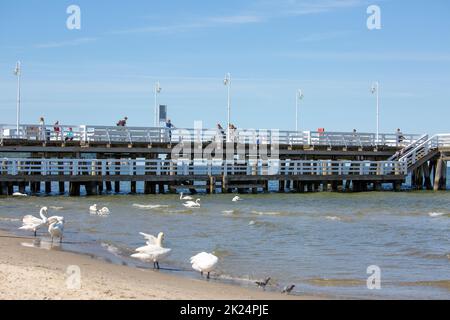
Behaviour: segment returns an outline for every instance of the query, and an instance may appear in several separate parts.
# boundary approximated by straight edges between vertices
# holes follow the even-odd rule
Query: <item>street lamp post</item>
[[[379,140],[379,82],[377,81],[373,83],[372,88],[372,94],[376,94],[376,143],[378,146]]]
[[[296,132],[298,132],[298,128],[299,120],[298,122],[299,106],[299,101],[303,99],[304,96],[302,91],[300,88],[296,93],[296,109],[295,124],[295,128]]]
[[[17,96],[16,115],[16,135],[20,136],[19,135],[20,117],[20,97],[21,99],[20,92],[20,88],[21,68],[21,63],[22,62],[18,61],[15,68],[14,73],[17,77]]]
[[[158,127],[158,109],[157,100],[157,96],[161,91],[162,89],[158,80],[155,84],[154,91],[154,126],[157,127]]]
[[[224,85],[227,86],[227,141],[230,141],[230,114],[231,110],[230,109],[231,99],[230,95],[231,83],[231,74],[229,73],[228,72],[225,76],[224,81]]]

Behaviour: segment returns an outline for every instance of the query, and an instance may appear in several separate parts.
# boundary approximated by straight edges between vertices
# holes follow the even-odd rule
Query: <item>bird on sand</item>
[[[265,288],[271,279],[272,278],[268,277],[266,278],[262,281],[257,281],[255,282],[257,286],[262,288],[265,289]]]

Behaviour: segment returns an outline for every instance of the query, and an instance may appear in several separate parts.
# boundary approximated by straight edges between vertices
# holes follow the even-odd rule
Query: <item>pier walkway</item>
[[[399,190],[408,175],[412,176],[412,187],[439,190],[446,189],[446,162],[450,157],[450,134],[442,134],[433,136],[412,134],[380,134],[378,140],[373,133],[319,132],[309,131],[301,132],[270,130],[235,130],[227,142],[223,133],[213,129],[181,129],[93,126],[84,125],[72,126],[58,126],[56,131],[54,126],[22,125],[18,131],[14,125],[0,125],[0,185],[0,194],[12,194],[16,187],[19,192],[41,192],[41,183],[45,183],[45,192],[50,193],[57,182],[59,193],[65,193],[67,183],[70,195],[80,195],[80,187],[84,185],[87,195],[105,192],[121,192],[121,183],[128,182],[132,193],[137,191],[136,183],[144,183],[144,193],[172,192],[178,189],[188,189],[194,193],[199,189],[211,193],[218,192],[248,192],[269,191],[269,183],[277,182],[279,191],[301,192],[326,190],[337,191],[354,191],[381,190],[383,184],[390,184],[394,190]],[[180,159],[173,157],[173,150],[180,146],[190,146],[189,153]],[[215,151],[204,158],[205,151],[212,146]],[[231,159],[224,154],[233,147]],[[269,151],[264,157],[258,153],[262,150]],[[243,146],[244,153],[239,153],[238,145]]]

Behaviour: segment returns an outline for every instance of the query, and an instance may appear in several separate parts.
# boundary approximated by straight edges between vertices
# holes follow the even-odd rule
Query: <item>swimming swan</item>
[[[189,196],[183,196],[183,192],[181,192],[180,196],[180,200],[193,200],[193,197]]]
[[[200,199],[196,199],[195,203],[194,201],[188,201],[182,204],[186,207],[190,208],[194,207],[198,207],[202,206],[200,204]]]

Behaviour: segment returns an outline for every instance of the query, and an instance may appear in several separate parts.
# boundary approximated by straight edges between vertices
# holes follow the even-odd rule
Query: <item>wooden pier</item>
[[[34,125],[21,126],[19,132],[12,126],[0,125],[0,195],[10,195],[15,192],[26,193],[57,193],[77,196],[83,193],[90,195],[124,192],[152,194],[170,192],[186,189],[192,192],[203,191],[209,193],[224,192],[267,192],[271,190],[280,192],[357,191],[381,190],[388,183],[392,190],[399,190],[409,175],[413,189],[445,190],[446,186],[446,163],[450,158],[450,134],[436,135],[432,137],[416,135],[402,135],[402,140],[394,134],[381,134],[378,140],[372,133],[300,132],[260,130],[236,130],[231,141],[225,141],[223,135],[215,130],[193,129],[177,129],[169,132],[167,128],[139,128],[92,126],[63,126],[55,133],[54,128]],[[185,150],[180,157],[174,157],[175,151],[180,147]]]

